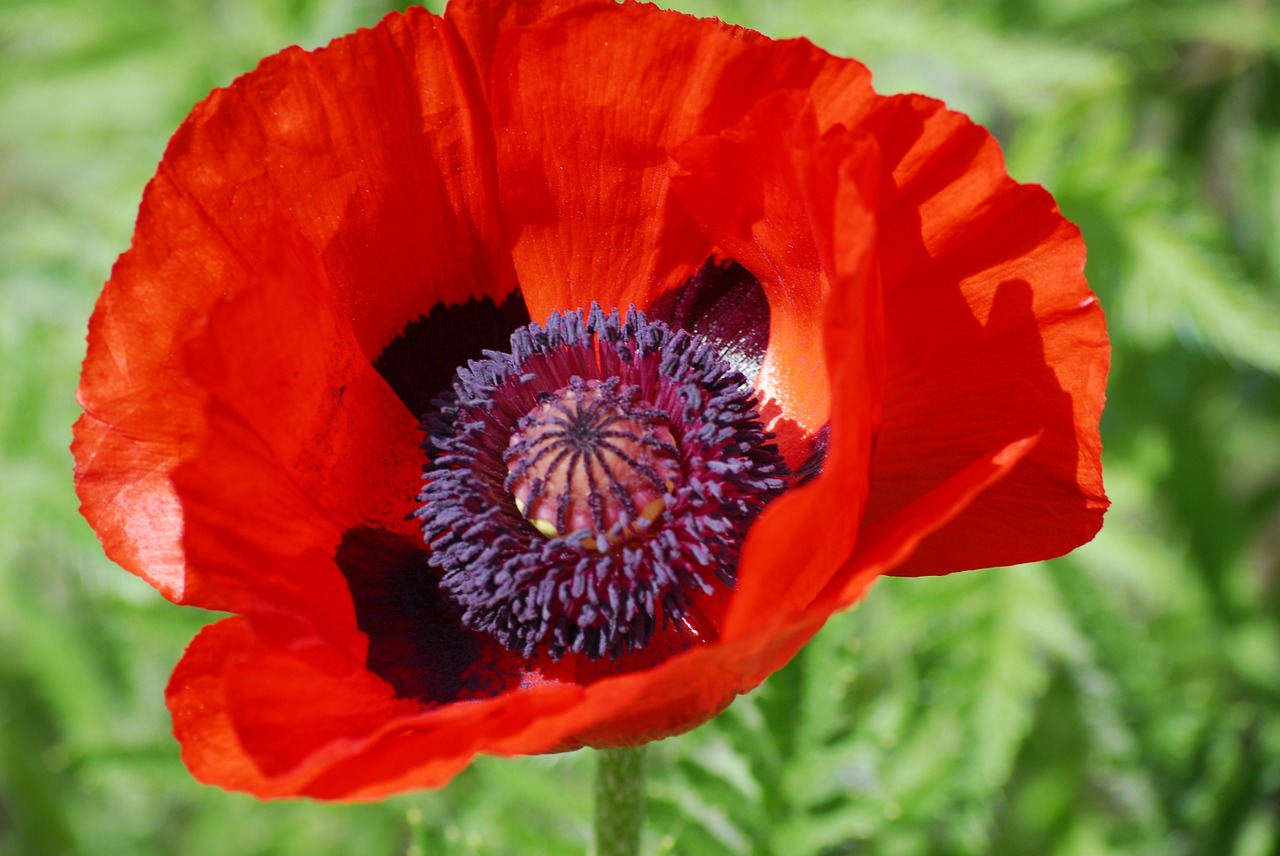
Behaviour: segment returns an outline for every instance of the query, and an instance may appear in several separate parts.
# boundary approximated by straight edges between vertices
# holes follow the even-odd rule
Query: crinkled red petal
[[[406,789],[440,786],[464,767],[478,751],[525,753],[548,749],[560,734],[539,727],[547,715],[574,709],[582,699],[581,687],[546,685],[467,704],[450,705],[425,711],[414,702],[398,699],[345,648],[318,637],[300,637],[297,630],[237,616],[206,628],[192,643],[171,679],[167,694],[184,760],[200,781],[265,797],[306,795],[332,799],[373,799]]]
[[[1041,435],[1032,435],[1015,441],[976,459],[929,491],[896,510],[893,514],[863,528],[853,557],[830,581],[811,606],[808,611],[827,614],[849,607],[863,596],[877,577],[888,574],[908,561],[921,544],[953,522],[984,495],[1010,476],[1027,456],[1033,452]]]
[[[741,121],[720,134],[696,138],[680,146],[672,155],[683,171],[672,178],[672,187],[701,230],[722,252],[748,269],[761,284],[770,306],[768,344],[756,386],[768,426],[777,436],[780,449],[793,469],[799,467],[811,447],[807,441],[830,420],[831,401],[824,358],[824,337],[813,334],[822,327],[829,300],[828,286],[793,159],[797,152],[811,150],[817,143],[818,129],[808,96],[804,91],[786,91],[766,97]],[[834,175],[826,183],[834,188]]]
[[[492,141],[479,91],[456,72],[465,58],[449,27],[417,10],[308,54],[295,48],[264,60],[258,69],[200,103],[176,134],[144,197],[132,249],[119,260],[92,317],[79,397],[86,412],[76,427],[77,488],[84,513],[113,560],[147,579],[172,600],[205,604],[188,586],[181,545],[182,520],[168,478],[201,433],[202,391],[185,382],[181,361],[185,340],[222,296],[259,276],[275,253],[269,226],[284,217],[320,254],[337,303],[350,319],[361,349],[370,360],[406,323],[436,304],[487,294],[499,301],[515,287],[496,201]]]
[[[595,3],[599,5],[613,5],[612,0],[449,0],[443,17],[456,31],[471,58],[472,68],[476,70],[478,83],[487,96],[493,72],[494,57],[500,35],[505,30],[533,24],[584,3]]]
[[[339,305],[348,313],[360,345],[371,360],[404,326],[439,302],[453,304],[484,295],[500,302],[514,287],[497,199],[491,132],[482,95],[460,70],[467,57],[448,25],[422,9],[412,9],[312,53],[292,49],[264,60],[258,69],[205,101],[174,137],[162,168],[218,228],[220,236],[255,270],[276,251],[263,231],[283,214],[321,255]]]
[[[866,497],[871,440],[877,425],[883,358],[878,270],[875,255],[874,197],[879,179],[875,141],[855,139],[841,128],[820,142],[816,117],[806,92],[782,92],[766,98],[741,122],[716,136],[695,139],[674,154],[684,171],[673,180],[677,192],[709,239],[757,275],[773,309],[768,348],[758,384],[768,409],[781,407],[787,418],[773,423],[784,451],[792,451],[791,460],[812,447],[801,441],[827,425],[827,450],[822,472],[812,483],[793,489],[770,505],[752,528],[743,550],[727,638],[741,635],[763,615],[804,608],[851,554]],[[842,242],[836,255],[836,235],[856,236]]]
[[[925,542],[898,574],[934,574],[1050,558],[1089,540],[1099,527],[1107,502],[1102,487],[1098,426],[1110,353],[1102,312],[1083,276],[1084,244],[1077,229],[1060,215],[1051,197],[1040,187],[1018,185],[1007,176],[997,144],[986,131],[928,99],[912,96],[888,99],[864,125],[876,135],[895,187],[883,197],[878,219],[884,289],[887,359],[883,423],[872,464],[868,521],[879,521],[935,486],[960,464],[1023,436],[1039,432],[1041,440],[1024,462],[947,528]]]
[[[759,34],[642,5],[588,3],[532,26],[509,29],[497,39],[491,94],[503,205],[513,240],[513,256],[533,319],[542,320],[550,311],[599,303],[607,307],[647,306],[658,293],[683,281],[703,263],[713,249],[670,190],[670,152],[688,139],[718,133],[741,119],[762,97],[781,89],[844,91],[842,106],[870,95],[869,76],[859,64],[834,59],[805,41],[771,42]]]
[[[372,367],[360,347],[350,320],[338,303],[320,258],[304,239],[279,222],[271,228],[276,253],[259,279],[213,308],[203,328],[186,348],[187,375],[206,395],[199,449],[174,471],[173,482],[184,511],[188,586],[206,601],[237,613],[265,609],[299,611],[316,619],[321,615],[354,626],[348,587],[329,561],[329,575],[314,573],[314,553],[330,560],[343,532],[359,525],[419,537],[410,519],[421,482],[420,432],[416,421]]]

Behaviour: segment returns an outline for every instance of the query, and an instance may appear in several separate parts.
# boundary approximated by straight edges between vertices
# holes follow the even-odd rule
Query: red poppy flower
[[[1092,537],[1104,511],[1097,429],[1109,356],[1103,316],[1083,278],[1084,244],[1044,190],[1011,181],[990,135],[927,97],[875,95],[864,67],[813,47],[629,2],[454,0],[442,18],[414,9],[313,52],[290,48],[198,105],[176,134],[144,196],[132,248],[119,259],[91,320],[74,445],[77,493],[109,556],[177,602],[233,612],[193,640],[167,691],[185,761],[200,780],[265,796],[367,798],[445,782],[479,752],[510,754],[636,744],[696,726],[786,662],[834,612],[855,602],[879,574],[934,574],[1055,557]]]

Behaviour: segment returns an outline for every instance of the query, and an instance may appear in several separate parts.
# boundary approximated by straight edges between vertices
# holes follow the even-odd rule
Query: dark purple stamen
[[[633,309],[624,318],[594,306],[590,313],[554,313],[545,326],[531,324],[512,335],[510,353],[491,352],[457,371],[452,394],[424,422],[430,459],[418,513],[433,566],[443,571],[440,590],[462,607],[464,625],[487,632],[526,657],[543,648],[555,659],[569,652],[613,658],[645,646],[660,627],[684,628],[696,613],[691,598],[733,586],[740,545],[752,520],[784,488],[788,470],[758,419],[752,388],[705,340],[652,321]]]

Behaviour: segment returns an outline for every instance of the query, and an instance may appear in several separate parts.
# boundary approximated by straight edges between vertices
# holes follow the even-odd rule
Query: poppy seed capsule
[[[666,510],[666,494],[679,480],[679,451],[668,427],[665,412],[637,399],[637,389],[625,397],[616,393],[616,384],[578,379],[558,392],[540,395],[540,404],[520,419],[504,456],[509,474],[505,485],[521,514],[546,538],[584,530],[591,532],[586,544],[602,553],[643,533]]]
[[[527,657],[542,649],[554,659],[576,652],[591,658],[616,657],[645,647],[659,631],[671,629],[692,639],[714,630],[701,622],[699,601],[734,587],[741,544],[750,525],[766,504],[784,490],[790,473],[756,413],[753,388],[705,339],[650,321],[633,309],[624,316],[595,307],[588,312],[553,313],[545,325],[529,324],[512,335],[510,353],[491,351],[456,372],[452,391],[424,421],[428,462],[418,515],[430,553],[429,564],[441,571],[440,590],[462,609],[462,625],[491,634],[506,647]]]

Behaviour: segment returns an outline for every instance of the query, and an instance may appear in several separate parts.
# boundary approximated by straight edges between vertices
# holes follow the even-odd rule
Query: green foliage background
[[[1280,10],[1268,0],[790,0],[681,0],[682,9],[746,24],[778,37],[805,34],[828,49],[866,61],[883,91],[920,90],[940,97],[994,129],[1016,178],[1048,185],[1090,243],[1089,275],[1109,314],[1116,358],[1104,428],[1108,486],[1115,503],[1102,536],[1070,557],[1043,565],[922,580],[884,580],[854,612],[839,617],[788,667],[704,729],[652,746],[646,852],[693,854],[1233,854],[1280,855]],[[261,802],[195,784],[180,764],[161,696],[169,670],[207,614],[175,607],[108,562],[75,510],[67,447],[86,320],[114,257],[127,246],[138,200],[170,134],[194,102],[289,42],[313,46],[380,17],[378,0],[4,0],[0,5],[0,854],[487,854],[583,852],[589,839],[590,755],[481,760],[445,789],[359,806]]]

